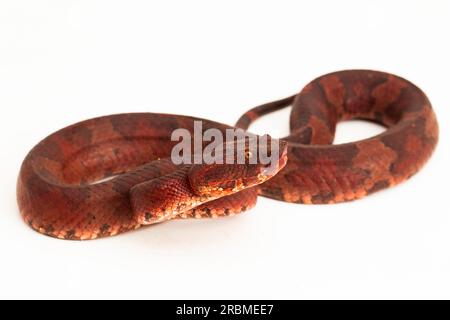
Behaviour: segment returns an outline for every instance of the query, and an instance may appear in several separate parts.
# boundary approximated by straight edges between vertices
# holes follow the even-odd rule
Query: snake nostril
[[[152,214],[150,212],[146,212],[145,215],[145,219],[146,221],[150,221],[152,217]]]

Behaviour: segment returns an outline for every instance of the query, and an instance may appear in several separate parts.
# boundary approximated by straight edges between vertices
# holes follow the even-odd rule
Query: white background
[[[450,298],[450,220],[448,207],[449,191],[449,56],[450,4],[445,1],[217,1],[4,1],[0,1],[0,151],[1,155],[0,204],[0,298],[393,298]],[[29,150],[46,135],[69,124],[96,116],[124,112],[164,112],[199,116],[231,124],[250,107],[290,95],[321,74],[348,68],[368,68],[389,71],[409,79],[425,91],[434,105],[440,124],[440,142],[432,159],[421,172],[405,184],[352,203],[318,206],[289,204],[261,198],[256,208],[241,216],[217,220],[172,222],[106,239],[84,242],[61,241],[43,236],[33,231],[22,222],[15,200],[15,184],[21,162]],[[287,134],[288,115],[288,110],[264,119],[251,128],[255,133]],[[365,123],[348,123],[338,127],[338,141],[350,141],[377,133],[380,129]]]

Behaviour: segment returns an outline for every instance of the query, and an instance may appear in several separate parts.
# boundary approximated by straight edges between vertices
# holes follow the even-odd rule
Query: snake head
[[[220,197],[238,192],[240,191],[263,183],[278,173],[287,164],[287,142],[280,140],[271,138],[267,135],[256,138],[256,141],[246,138],[245,141],[236,141],[232,143],[224,143],[223,163],[203,164],[198,164],[193,166],[188,175],[189,180],[192,190],[199,196]]]

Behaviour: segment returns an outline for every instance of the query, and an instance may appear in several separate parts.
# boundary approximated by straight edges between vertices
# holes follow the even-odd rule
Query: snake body
[[[175,144],[170,138],[175,129],[184,128],[193,133],[193,121],[202,120],[204,130],[215,128],[222,132],[234,127],[212,121],[185,116],[148,113],[119,114],[84,121],[61,130],[47,137],[31,150],[23,162],[18,179],[17,194],[19,207],[25,221],[34,229],[44,234],[64,239],[92,239],[118,234],[145,225],[178,218],[198,218],[228,216],[247,210],[254,206],[258,195],[289,202],[323,204],[353,200],[382,189],[393,186],[409,178],[420,169],[431,155],[438,140],[438,125],[430,102],[421,90],[405,79],[382,72],[366,70],[349,70],[328,74],[315,79],[296,95],[251,109],[240,118],[235,127],[245,129],[258,118],[273,111],[292,105],[290,120],[290,135],[280,140],[281,153],[276,168],[270,172],[261,164],[236,166],[214,165],[174,165],[169,157]],[[367,119],[381,124],[388,128],[383,133],[369,139],[332,146],[337,122],[348,119]],[[108,177],[114,178],[101,182],[95,182]]]

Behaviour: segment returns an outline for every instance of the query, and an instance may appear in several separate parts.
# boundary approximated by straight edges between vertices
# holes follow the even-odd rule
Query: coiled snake
[[[429,100],[421,90],[406,80],[387,73],[365,70],[349,70],[324,75],[311,82],[297,95],[257,107],[244,114],[235,126],[244,129],[260,116],[291,105],[290,135],[279,142],[281,150],[277,164],[271,171],[263,164],[225,165],[216,164],[176,165],[169,158],[175,143],[169,138],[175,129],[184,128],[192,132],[194,120],[202,120],[204,129],[215,128],[223,132],[232,127],[212,121],[185,116],[149,113],[119,114],[88,120],[68,127],[50,135],[32,149],[23,162],[18,179],[17,192],[19,208],[26,223],[43,234],[64,239],[91,239],[118,234],[145,225],[177,218],[197,218],[227,216],[236,214],[255,206],[257,194],[290,203],[325,204],[353,200],[404,181],[418,171],[431,155],[438,140],[438,125]],[[383,133],[369,139],[338,145],[332,145],[338,121],[356,118],[371,120],[388,127]],[[94,183],[98,180],[112,176],[110,180]]]

